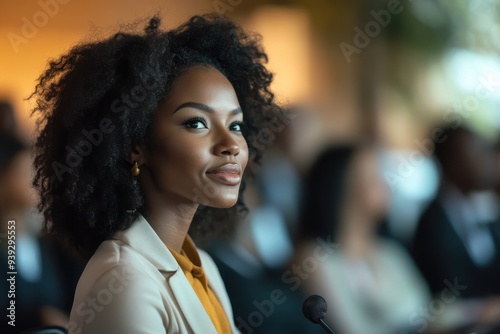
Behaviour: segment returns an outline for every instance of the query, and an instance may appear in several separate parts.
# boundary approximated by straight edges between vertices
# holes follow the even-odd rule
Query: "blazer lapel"
[[[210,287],[219,300],[225,312],[229,322],[231,329],[232,333],[239,333],[239,330],[237,329],[233,320],[233,313],[230,301],[226,291],[224,283],[219,273],[216,265],[210,257],[204,250],[198,249],[201,261],[208,279],[208,283]]]
[[[179,269],[179,265],[168,249],[150,225],[140,213],[137,218],[128,229],[117,233],[114,238],[127,244],[133,248],[155,266],[159,270],[163,272],[175,272]]]
[[[187,321],[187,324],[191,329],[193,333],[199,333],[218,334],[211,320],[195,292],[181,269],[176,272],[167,279],[180,309]]]
[[[179,308],[187,322],[186,326],[191,328],[193,333],[198,333],[217,334],[216,329],[191,285],[180,268],[176,260],[143,216],[139,214],[138,218],[134,222],[127,230],[117,233],[114,238],[122,241],[132,247],[154,265],[163,275],[168,282]]]

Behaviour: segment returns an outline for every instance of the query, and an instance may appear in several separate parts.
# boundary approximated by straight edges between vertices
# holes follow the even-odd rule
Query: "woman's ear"
[[[127,160],[131,165],[136,161],[139,165],[142,165],[145,161],[145,150],[143,146],[138,144],[137,144],[130,150],[128,155]]]

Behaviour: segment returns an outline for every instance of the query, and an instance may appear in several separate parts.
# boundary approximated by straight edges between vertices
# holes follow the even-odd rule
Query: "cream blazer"
[[[125,334],[194,333],[213,334],[217,332],[204,308],[175,259],[143,216],[139,216],[130,228],[115,235],[113,239],[104,241],[98,248],[88,263],[78,283],[67,329],[70,334]],[[233,333],[239,333],[234,324],[231,305],[223,282],[215,264],[208,254],[198,248],[202,264],[210,286],[224,308]]]

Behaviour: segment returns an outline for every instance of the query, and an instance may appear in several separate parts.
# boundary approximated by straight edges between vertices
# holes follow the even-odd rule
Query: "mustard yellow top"
[[[218,299],[209,286],[203,269],[201,266],[201,260],[194,244],[188,236],[184,242],[180,254],[170,249],[172,254],[178,263],[202,304],[213,323],[218,333],[230,333],[231,331],[230,325],[224,310]]]

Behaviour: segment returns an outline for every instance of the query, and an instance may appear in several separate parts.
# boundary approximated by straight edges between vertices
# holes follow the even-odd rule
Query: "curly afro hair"
[[[258,162],[260,150],[256,141],[259,133],[275,116],[283,113],[270,90],[272,75],[265,67],[267,57],[260,45],[260,36],[247,34],[237,25],[216,13],[193,17],[179,27],[169,31],[159,30],[160,20],[156,15],[150,20],[143,33],[119,32],[105,40],[78,45],[56,60],[49,61],[48,69],[41,75],[31,98],[36,97],[36,105],[31,116],[37,116],[37,136],[34,147],[35,186],[41,197],[38,207],[45,217],[44,230],[59,235],[86,257],[91,256],[100,243],[120,230],[126,229],[138,215],[138,209],[144,205],[144,197],[136,178],[130,174],[130,164],[125,160],[134,145],[147,145],[153,116],[168,94],[174,80],[184,71],[195,66],[211,66],[222,72],[233,85],[243,111],[245,122],[243,133],[249,147],[249,164]],[[238,202],[232,209],[217,209],[200,206],[191,226],[202,226],[208,231],[224,222],[228,223],[245,209],[241,194],[245,187],[242,183]]]

